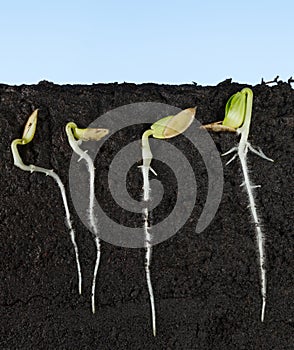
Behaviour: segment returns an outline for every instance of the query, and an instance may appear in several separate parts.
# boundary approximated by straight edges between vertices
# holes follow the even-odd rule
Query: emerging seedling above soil
[[[98,141],[110,132],[106,129],[96,129],[92,128],[84,129],[79,129],[75,123],[69,122],[66,126],[66,131],[70,145],[75,153],[81,157],[79,158],[85,160],[88,168],[89,174],[90,191],[89,202],[89,221],[95,236],[96,252],[96,260],[93,277],[92,288],[92,293],[91,297],[92,303],[92,312],[95,313],[95,294],[96,278],[98,270],[100,260],[101,252],[101,247],[97,223],[94,214],[94,200],[95,196],[94,191],[95,169],[93,162],[91,158],[87,153],[80,148],[80,144],[84,141]]]
[[[70,235],[71,239],[74,249],[75,253],[78,276],[78,286],[80,295],[82,291],[82,278],[77,245],[75,239],[75,233],[72,226],[70,214],[68,206],[67,199],[64,186],[59,177],[53,170],[46,169],[38,166],[32,165],[25,165],[22,160],[19,154],[17,146],[20,145],[25,145],[32,141],[34,137],[36,129],[37,122],[38,110],[35,110],[31,115],[28,120],[25,126],[22,138],[20,139],[16,139],[12,142],[11,147],[12,152],[14,161],[14,165],[25,171],[34,172],[39,172],[43,173],[47,176],[52,177],[57,183],[59,187],[62,197],[66,215],[66,223],[70,231]]]
[[[236,154],[226,163],[228,164],[238,156],[240,160],[244,179],[241,186],[245,186],[249,200],[249,206],[256,230],[256,237],[258,249],[262,302],[261,317],[261,321],[264,321],[266,301],[266,270],[265,265],[266,261],[265,244],[265,237],[261,229],[261,220],[258,215],[254,197],[253,189],[261,185],[254,186],[249,177],[249,173],[247,163],[247,157],[248,149],[266,160],[273,161],[273,160],[265,156],[261,149],[255,150],[248,141],[249,132],[251,120],[253,100],[253,94],[252,90],[248,88],[244,88],[232,96],[227,102],[225,112],[225,117],[223,121],[206,125],[204,128],[219,132],[220,131],[231,131],[241,135],[239,143],[237,147],[234,147],[223,155],[226,155],[236,151]]]
[[[156,175],[155,171],[151,167],[152,155],[148,139],[150,135],[158,139],[166,139],[174,137],[182,133],[190,126],[194,119],[196,111],[196,108],[190,108],[185,110],[184,110],[174,116],[169,116],[161,119],[152,125],[150,130],[145,131],[142,137],[142,151],[143,165],[141,166],[143,177],[143,200],[147,203],[150,199],[150,192],[151,192],[149,180],[149,169]],[[150,230],[148,214],[148,209],[147,207],[143,209],[145,244],[146,251],[145,260],[145,270],[148,289],[151,307],[152,323],[153,334],[156,335],[156,318],[154,297],[150,273],[150,267],[152,251],[152,238],[149,230]]]

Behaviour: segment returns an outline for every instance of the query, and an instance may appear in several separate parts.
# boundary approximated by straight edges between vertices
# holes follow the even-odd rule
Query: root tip
[[[265,312],[265,308],[266,304],[265,300],[263,300],[262,307],[261,318],[261,322],[264,322]]]

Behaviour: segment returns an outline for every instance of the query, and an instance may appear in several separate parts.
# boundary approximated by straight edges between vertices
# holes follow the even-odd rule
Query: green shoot
[[[81,141],[98,141],[110,132],[106,129],[95,129],[91,128],[85,129],[79,129],[75,123],[69,122],[66,126],[66,134],[67,134],[69,143],[75,153],[81,157],[79,158],[85,160],[88,168],[89,174],[90,189],[89,206],[89,216],[90,224],[94,233],[95,237],[96,253],[96,260],[93,277],[91,298],[92,304],[92,309],[93,315],[95,312],[95,295],[96,279],[100,261],[101,251],[101,247],[98,228],[96,220],[94,214],[94,202],[95,196],[94,191],[95,169],[93,162],[91,158],[87,153],[80,148]]]
[[[254,186],[249,177],[247,162],[247,154],[249,150],[266,160],[273,161],[273,160],[265,156],[261,149],[255,150],[248,141],[249,132],[251,120],[253,100],[253,94],[252,90],[248,88],[244,88],[241,92],[238,92],[231,97],[226,104],[225,117],[221,125],[220,122],[209,124],[209,127],[203,126],[214,131],[233,131],[241,135],[239,143],[237,147],[234,147],[223,155],[226,155],[236,151],[236,154],[226,163],[228,164],[238,156],[241,164],[244,180],[241,186],[245,186],[248,196],[249,202],[249,206],[256,230],[256,238],[258,250],[262,302],[261,315],[261,321],[264,321],[267,291],[266,286],[266,270],[265,266],[266,262],[265,243],[265,237],[261,229],[261,220],[258,215],[256,207],[253,189],[261,185]]]
[[[156,175],[155,171],[151,167],[152,155],[149,143],[149,137],[152,136],[158,139],[166,139],[174,137],[182,133],[190,126],[194,119],[196,111],[196,108],[191,108],[184,110],[174,116],[169,116],[161,119],[152,125],[150,130],[145,131],[142,137],[142,153],[143,163],[142,167],[143,183],[143,200],[147,203],[150,199],[150,193],[149,172],[150,170]],[[152,237],[150,233],[149,218],[148,208],[146,206],[143,210],[144,225],[145,245],[146,252],[145,259],[145,270],[148,290],[149,294],[151,309],[152,323],[153,335],[156,336],[156,316],[153,290],[151,280],[150,267],[152,252]]]
[[[32,165],[28,165],[24,164],[22,160],[18,151],[18,145],[25,145],[32,141],[34,137],[36,129],[37,122],[38,110],[35,110],[31,115],[28,120],[25,126],[23,135],[21,139],[16,139],[12,142],[11,147],[12,152],[14,161],[14,165],[25,171],[34,172],[39,172],[51,177],[56,181],[59,187],[62,197],[66,215],[66,223],[70,231],[70,235],[71,239],[74,249],[75,253],[78,276],[78,285],[79,295],[82,291],[82,279],[78,250],[75,238],[75,233],[72,226],[70,214],[66,195],[64,186],[59,177],[53,170],[49,170],[38,166]]]

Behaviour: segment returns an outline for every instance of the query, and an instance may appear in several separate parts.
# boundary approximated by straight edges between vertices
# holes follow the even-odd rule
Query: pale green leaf
[[[153,137],[160,139],[165,139],[174,137],[182,133],[190,126],[194,119],[196,111],[196,108],[189,108],[184,110],[173,116],[169,116],[161,119],[152,125],[151,128],[153,131]]]
[[[38,109],[36,109],[30,116],[25,126],[22,138],[23,145],[29,143],[33,138],[36,130],[38,111]]]
[[[169,120],[163,133],[163,134],[165,138],[171,138],[183,133],[183,132],[187,130],[188,128],[192,123],[194,119],[196,111],[196,108],[189,108],[182,111]]]
[[[75,128],[74,130],[74,134],[77,139],[85,141],[97,141],[101,139],[109,133],[109,131],[108,129],[98,128],[89,128],[83,129]]]
[[[236,129],[240,127],[243,124],[245,116],[246,106],[246,95],[247,94],[242,91],[238,92],[232,96],[231,96],[226,105],[225,113],[225,117],[222,124],[229,127]]]

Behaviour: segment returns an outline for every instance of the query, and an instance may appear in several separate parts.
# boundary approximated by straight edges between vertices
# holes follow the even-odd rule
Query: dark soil
[[[24,172],[14,166],[10,149],[10,141],[21,136],[27,118],[36,107],[40,109],[36,135],[32,143],[22,148],[21,153],[25,162],[55,169],[68,188],[68,170],[72,152],[68,144],[64,130],[65,123],[71,120],[84,127],[106,112],[123,105],[135,102],[162,102],[181,108],[198,106],[197,118],[202,124],[222,119],[227,98],[245,86],[226,81],[214,87],[190,85],[173,86],[149,84],[100,84],[89,86],[60,86],[47,82],[31,85],[14,86],[0,85],[1,174],[0,241],[0,349],[184,349],[281,350],[294,348],[293,335],[294,326],[293,195],[294,91],[289,84],[279,82],[276,86],[258,85],[253,87],[254,97],[252,126],[249,138],[253,146],[260,146],[267,156],[276,159],[272,164],[252,154],[248,156],[253,182],[263,186],[255,192],[266,236],[268,295],[265,323],[260,322],[261,299],[255,240],[255,232],[247,205],[247,194],[238,187],[242,181],[239,162],[235,161],[224,169],[225,184],[222,201],[214,220],[205,231],[197,235],[195,229],[201,210],[196,206],[192,216],[176,236],[154,247],[152,266],[152,277],[157,310],[157,337],[152,337],[149,301],[144,272],[144,249],[126,249],[102,242],[102,255],[96,294],[97,310],[95,316],[91,312],[90,297],[92,273],[95,257],[95,247],[90,233],[80,221],[70,201],[71,211],[76,232],[84,278],[83,295],[78,296],[76,267],[71,243],[64,221],[64,212],[58,188],[54,182],[42,174]],[[237,143],[236,135],[214,134],[213,138],[221,154]],[[130,178],[134,178],[134,187],[130,181],[128,190],[136,197],[141,184],[139,169],[135,166],[130,170]],[[105,146],[101,155],[106,167],[114,153],[110,149],[120,142],[119,135]],[[146,124],[123,134],[131,140],[139,139]],[[198,189],[206,188],[205,168],[200,163],[199,168],[204,173],[197,180]],[[111,202],[109,194],[99,197],[102,205]],[[160,175],[169,170],[158,163],[156,167]],[[200,208],[205,199],[205,191],[199,191]],[[186,148],[185,153],[193,159],[194,149]],[[127,221],[129,213],[120,213],[121,221]],[[169,201],[161,209],[170,212]],[[164,187],[169,187],[169,180],[163,180]],[[118,211],[113,201],[113,216]]]

